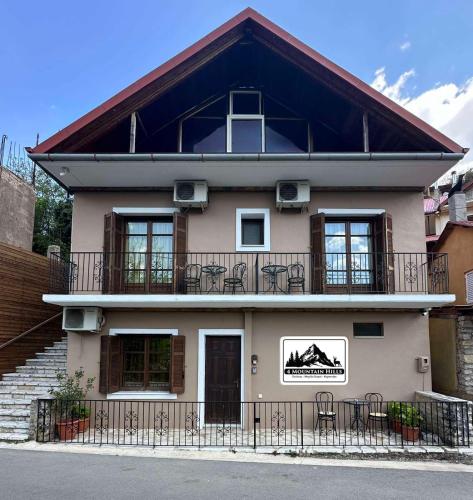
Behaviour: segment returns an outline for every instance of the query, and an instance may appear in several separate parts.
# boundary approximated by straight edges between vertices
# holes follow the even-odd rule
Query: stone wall
[[[473,316],[460,316],[457,321],[457,336],[456,340],[457,344],[456,355],[456,361],[458,385],[458,391],[465,394],[473,395]]]
[[[7,169],[0,166],[0,242],[22,248],[28,250],[32,250],[35,202],[35,193],[31,186]]]
[[[451,446],[467,446],[473,443],[473,425],[472,421],[473,411],[473,403],[469,401],[429,391],[416,391],[416,402],[425,403],[425,405],[420,406],[421,413],[425,412],[423,426],[425,431],[435,434],[442,441],[438,444],[443,444]]]

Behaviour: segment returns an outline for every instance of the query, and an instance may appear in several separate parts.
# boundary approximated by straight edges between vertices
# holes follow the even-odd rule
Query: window
[[[121,388],[125,390],[140,390],[169,391],[170,385],[170,370],[171,346],[170,335],[124,335],[120,338],[122,345],[122,363]]]
[[[435,214],[429,214],[425,216],[425,220],[426,236],[435,235],[436,233]]]
[[[472,304],[473,302],[473,269],[465,274],[466,297],[466,303],[468,304]]]
[[[142,289],[164,285],[172,284],[173,240],[173,220],[170,216],[150,219],[134,218],[127,219],[125,225],[125,252],[124,256],[125,282],[128,287],[138,287]]]
[[[349,220],[327,219],[325,229],[326,275],[327,285],[368,285],[373,283],[373,239],[372,222],[365,220]]]
[[[245,153],[260,152],[264,151],[263,130],[263,118],[261,107],[261,96],[260,92],[252,91],[235,91],[230,93],[230,112],[228,116],[228,124],[227,151],[235,153]]]
[[[237,209],[236,214],[236,251],[270,251],[270,214],[269,209]]]
[[[384,332],[383,323],[353,323],[353,333],[355,338],[380,338],[384,337]]]

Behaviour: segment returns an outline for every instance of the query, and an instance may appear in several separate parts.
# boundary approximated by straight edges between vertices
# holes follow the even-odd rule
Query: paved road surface
[[[288,500],[321,498],[326,499],[403,499],[473,499],[473,474],[466,472],[449,472],[342,467],[208,461],[108,456],[0,449],[0,496],[1,500],[20,499],[77,500],[100,499],[222,499],[226,500],[259,498]]]

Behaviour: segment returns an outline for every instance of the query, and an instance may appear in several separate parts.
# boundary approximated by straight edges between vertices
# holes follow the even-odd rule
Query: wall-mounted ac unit
[[[176,181],[174,185],[174,204],[179,207],[194,207],[205,208],[208,204],[208,187],[206,181]]]
[[[308,181],[278,181],[276,188],[276,206],[279,208],[303,208],[307,207],[310,201],[310,186]]]
[[[87,332],[99,332],[103,323],[102,308],[94,307],[64,307],[63,312],[63,329],[68,331]]]

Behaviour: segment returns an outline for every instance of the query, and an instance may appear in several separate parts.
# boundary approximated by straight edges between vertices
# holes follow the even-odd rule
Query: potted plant
[[[84,375],[84,371],[82,367],[75,371],[72,376],[58,371],[56,376],[59,386],[55,389],[50,389],[49,393],[54,399],[52,407],[53,414],[56,416],[56,430],[61,441],[66,441],[74,439],[78,432],[83,432],[89,424],[90,411],[81,405],[81,401],[85,399],[88,391],[92,389],[95,378],[87,378],[84,389],[81,384]]]
[[[410,404],[403,404],[401,412],[402,432],[402,436],[404,440],[412,442],[419,440],[420,430],[420,424],[423,419],[418,409],[414,405]]]
[[[401,423],[401,402],[390,402],[388,405],[387,410],[389,421],[394,432],[401,433],[402,424]]]

